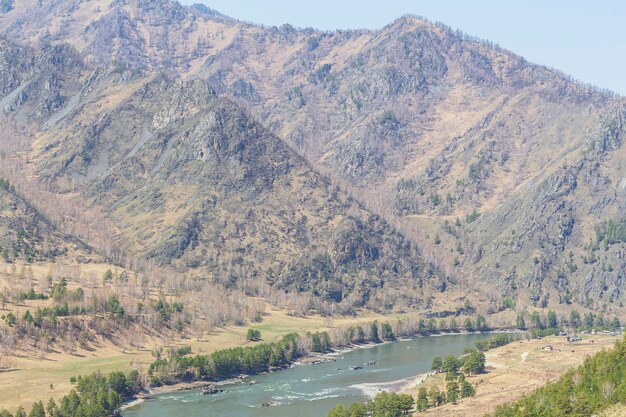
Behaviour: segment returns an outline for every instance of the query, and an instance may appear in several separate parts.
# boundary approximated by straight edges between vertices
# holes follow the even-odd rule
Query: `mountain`
[[[16,85],[10,95],[18,90],[29,92],[4,110],[10,121],[26,114],[24,129],[31,132],[26,170],[60,196],[102,214],[106,221],[91,224],[90,235],[108,236],[109,221],[115,227],[114,248],[160,266],[171,266],[182,272],[188,271],[229,287],[243,287],[254,296],[267,284],[283,291],[311,294],[324,302],[338,302],[345,311],[364,306],[380,310],[430,304],[423,291],[446,291],[448,279],[419,255],[419,250],[378,216],[368,211],[311,167],[286,144],[248,116],[247,112],[229,98],[219,96],[205,80],[180,81],[163,75],[147,75],[121,66],[92,70],[76,61],[67,69],[71,56],[64,47],[46,47],[41,51],[9,45],[29,57],[53,55],[45,82],[56,87],[31,93],[27,89],[42,82],[40,72],[34,70]],[[37,112],[42,102],[49,102],[54,96],[59,104],[46,113]],[[5,67],[19,66],[23,60],[19,54],[10,54]],[[24,64],[39,68],[30,57]],[[63,213],[51,212],[55,217],[64,218]]]
[[[172,1],[112,0],[83,1],[15,1],[0,17],[0,32],[15,51],[10,59],[36,71],[36,58],[57,47],[69,67],[58,74],[73,74],[50,85],[58,89],[47,120],[37,104],[23,103],[29,110],[28,127],[35,133],[29,166],[35,176],[101,210],[120,230],[115,244],[160,264],[201,271],[228,285],[233,276],[263,276],[277,287],[311,292],[338,302],[348,292],[361,294],[393,282],[396,297],[407,283],[417,290],[423,279],[435,291],[452,284],[477,289],[495,307],[505,295],[533,305],[580,304],[600,310],[620,309],[624,299],[624,240],[620,227],[625,215],[623,160],[625,100],[528,61],[495,45],[410,15],[376,31],[322,31],[284,27],[264,27],[242,22],[201,7],[186,7]],[[9,67],[2,72],[5,99],[26,83]],[[354,277],[364,274],[370,277],[355,285]],[[17,118],[19,111],[8,109],[10,117]],[[368,301],[359,295],[353,306]],[[332,284],[318,285],[328,276]]]

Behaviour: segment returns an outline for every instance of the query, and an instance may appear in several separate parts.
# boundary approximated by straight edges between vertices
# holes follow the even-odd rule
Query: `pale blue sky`
[[[289,23],[297,27],[314,27],[320,29],[330,29],[381,28],[403,14],[417,14],[492,41],[523,56],[530,61],[560,69],[580,80],[626,95],[626,1],[620,0],[516,0],[330,0],[300,1],[292,0],[183,0],[182,4],[202,3],[234,18],[272,26]]]

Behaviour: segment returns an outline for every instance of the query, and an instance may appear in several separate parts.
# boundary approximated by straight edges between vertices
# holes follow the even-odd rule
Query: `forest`
[[[76,388],[58,402],[51,398],[45,405],[40,401],[34,403],[28,415],[23,407],[19,407],[14,415],[6,410],[0,411],[0,417],[108,417],[117,415],[124,401],[141,391],[143,387],[138,370],[133,370],[126,374],[121,372],[113,372],[105,376],[99,373],[73,378]]]
[[[152,363],[148,370],[151,386],[168,385],[184,381],[213,380],[221,380],[244,374],[253,375],[283,367],[292,363],[305,353],[299,337],[296,333],[290,333],[277,342],[268,344],[260,343],[253,346],[233,348],[214,352],[210,355],[182,356],[175,355],[169,359],[159,359]]]

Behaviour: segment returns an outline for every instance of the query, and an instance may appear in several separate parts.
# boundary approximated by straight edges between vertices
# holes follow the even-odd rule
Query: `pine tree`
[[[439,331],[441,331],[442,332],[447,330],[448,328],[447,324],[445,319],[440,319],[439,324]]]
[[[418,411],[424,411],[429,408],[429,402],[427,390],[425,387],[420,387],[418,391],[417,399],[416,403],[416,407]]]
[[[363,343],[365,340],[365,333],[362,327],[361,326],[357,326],[356,333],[356,342],[359,343]]]
[[[249,341],[257,341],[261,339],[261,333],[260,331],[255,329],[249,328],[247,332],[246,339]]]
[[[442,369],[446,374],[446,380],[452,380],[456,379],[461,365],[458,359],[452,355],[448,355],[444,360],[442,365]]]
[[[463,371],[467,374],[479,374],[484,372],[485,370],[486,359],[484,353],[479,351],[474,351],[466,356],[463,363]]]
[[[542,322],[539,312],[535,311],[531,314],[531,327],[534,329],[542,329],[545,327]]]
[[[455,381],[450,381],[447,383],[446,390],[446,397],[448,402],[451,403],[456,404],[457,401],[459,396],[459,384]]]
[[[571,326],[576,328],[581,326],[581,318],[580,313],[576,310],[572,310],[570,314],[570,324]]]
[[[481,315],[478,315],[476,321],[476,330],[483,332],[487,331],[488,329],[487,323],[485,317]]]
[[[382,324],[382,330],[381,328],[382,334],[382,338],[387,341],[390,341],[395,339],[395,337],[392,329],[390,323],[386,322]]]
[[[26,311],[23,316],[23,320],[28,323],[31,324],[33,323],[33,318],[29,310],[26,310]]]
[[[461,398],[473,397],[475,394],[475,390],[473,386],[466,380],[464,375],[462,373],[459,377],[460,393]]]
[[[376,343],[380,342],[380,340],[378,332],[378,323],[379,322],[375,321],[371,324],[370,329],[370,341]]]
[[[434,357],[432,362],[431,369],[432,370],[436,372],[441,372],[443,363],[442,364],[442,360],[440,356],[435,356],[437,357]]]
[[[466,331],[470,332],[474,330],[474,327],[471,318],[470,319],[469,317],[464,320],[464,327]]]
[[[10,312],[6,315],[5,320],[6,324],[10,327],[12,327],[14,326],[16,322],[16,318],[14,314],[11,312]]]
[[[42,401],[37,401],[39,402],[34,403],[29,414],[28,413],[28,417],[46,417],[46,415],[44,407]]]
[[[548,328],[555,329],[558,327],[558,322],[556,312],[555,312],[551,310],[547,312],[547,324]]]

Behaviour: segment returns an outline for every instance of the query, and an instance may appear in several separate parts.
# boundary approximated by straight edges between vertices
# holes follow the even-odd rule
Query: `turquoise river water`
[[[489,334],[461,334],[423,337],[332,354],[336,361],[308,366],[298,366],[276,372],[246,378],[243,383],[237,383],[221,386],[226,392],[203,396],[200,391],[187,391],[160,395],[122,412],[124,417],[323,417],[337,403],[349,403],[366,400],[382,390],[394,391],[414,382],[419,375],[429,372],[433,357],[451,355],[459,356],[466,347],[473,347],[475,342],[493,336]],[[362,366],[361,370],[349,370],[353,366]],[[261,407],[265,403],[273,403],[268,407]],[[365,365],[372,362],[376,364]],[[255,384],[249,385],[254,380]]]

